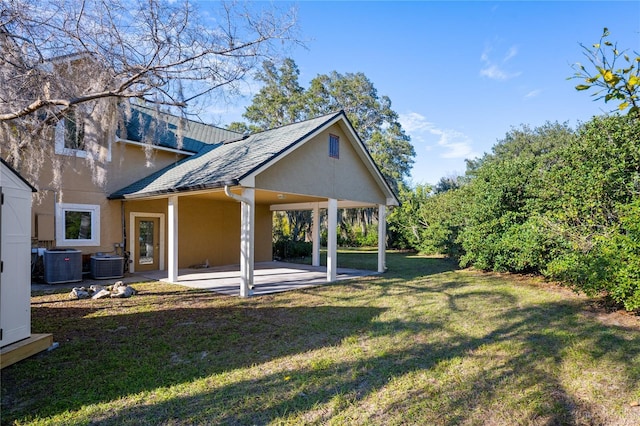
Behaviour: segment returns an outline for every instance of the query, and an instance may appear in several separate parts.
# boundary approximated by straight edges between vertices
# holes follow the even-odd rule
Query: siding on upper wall
[[[346,134],[337,123],[321,133],[281,159],[275,164],[257,175],[255,181],[256,188],[316,196],[320,197],[379,204],[386,204],[387,199],[378,184],[353,147]],[[340,136],[339,159],[329,157],[329,134]]]

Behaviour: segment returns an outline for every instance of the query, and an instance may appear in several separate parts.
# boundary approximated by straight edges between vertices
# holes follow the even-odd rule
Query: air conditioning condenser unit
[[[82,256],[80,250],[72,249],[53,249],[44,251],[44,281],[49,284],[72,282],[82,281]]]
[[[91,256],[91,274],[94,279],[106,279],[119,278],[123,277],[124,265],[124,258],[121,256],[104,255],[100,256]]]

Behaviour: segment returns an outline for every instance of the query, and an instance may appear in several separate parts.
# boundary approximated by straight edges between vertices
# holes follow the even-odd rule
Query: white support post
[[[313,208],[312,217],[312,266],[320,266],[320,242],[321,238],[320,231],[320,212],[319,203],[315,203]]]
[[[178,282],[178,196],[170,196],[168,199],[168,278],[169,282]]]
[[[379,205],[378,208],[378,272],[383,273],[386,269],[386,205]]]
[[[327,231],[328,235],[327,244],[327,282],[333,282],[336,280],[337,270],[337,199],[329,199],[327,208],[328,220],[328,227]]]
[[[241,210],[241,263],[240,261],[241,270],[240,297],[247,297],[251,295],[254,283],[254,259],[255,237],[255,214],[254,210],[255,198],[255,190],[252,188],[245,188],[242,193]]]

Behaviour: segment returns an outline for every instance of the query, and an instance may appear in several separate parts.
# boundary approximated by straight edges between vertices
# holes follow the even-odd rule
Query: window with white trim
[[[331,134],[329,136],[329,157],[337,159],[339,159],[339,136],[338,136]]]
[[[55,131],[55,152],[58,154],[81,157],[86,157],[85,142],[85,122],[73,107],[58,124]]]
[[[59,246],[100,246],[100,205],[58,203],[56,206],[56,244]]]

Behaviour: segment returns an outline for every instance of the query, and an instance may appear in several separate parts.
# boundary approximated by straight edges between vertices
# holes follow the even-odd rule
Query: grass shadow
[[[308,307],[263,307],[255,303],[227,306],[223,303],[213,307],[203,307],[213,300],[225,302],[224,297],[214,296],[209,292],[189,291],[160,294],[167,307],[157,311],[114,314],[109,301],[86,308],[68,307],[54,308],[46,304],[33,306],[34,327],[45,332],[52,332],[61,346],[55,351],[38,355],[2,370],[2,422],[20,419],[27,412],[30,416],[47,417],[69,410],[78,410],[89,401],[93,403],[108,402],[123,396],[192,381],[200,377],[218,374],[333,345],[369,326],[372,320],[382,313],[384,309],[364,307],[354,308],[328,306]],[[123,308],[137,302],[132,298],[122,302]],[[56,379],[38,381],[38,376]]]
[[[464,385],[456,381],[428,381],[401,394],[377,408],[392,416],[385,421],[400,424],[412,423],[412,410],[431,410],[433,424],[452,425],[469,423],[472,413],[487,409],[486,402],[497,403],[512,386],[527,391],[513,397],[516,402],[536,410],[536,424],[606,424],[606,419],[599,418],[597,410],[580,402],[565,387],[551,366],[560,365],[575,339],[587,342],[586,356],[595,359],[605,358],[622,364],[631,384],[640,379],[638,368],[630,368],[640,354],[640,347],[631,350],[621,337],[606,331],[596,324],[588,324],[577,331],[571,324],[578,310],[574,303],[554,302],[524,309],[507,309],[508,321],[485,335],[473,337],[459,333],[450,334],[449,338],[417,343],[356,360],[333,359],[324,363],[313,359],[304,367],[239,379],[222,386],[203,387],[201,391],[193,395],[180,395],[157,404],[131,407],[102,420],[104,424],[133,424],[141,420],[149,422],[160,419],[170,424],[266,424],[276,419],[291,417],[290,423],[324,423],[328,421],[349,423],[357,417],[359,423],[376,423],[375,412],[364,418],[362,413],[349,412],[350,408],[359,406],[389,385],[389,380],[444,368],[457,369],[467,359],[493,357],[491,346],[516,345],[521,347],[517,354],[485,368],[475,369],[463,377]],[[446,322],[434,321],[424,323],[400,322],[389,324],[372,320],[363,331],[378,336],[397,334],[416,337],[448,328]],[[623,346],[625,351],[604,352],[597,348]],[[567,329],[577,332],[573,337],[562,331]]]
[[[640,349],[640,334],[621,327],[606,327],[583,314],[583,301],[559,297],[539,299],[540,290],[505,285],[506,279],[457,272],[442,260],[399,254],[389,257],[391,273],[313,289],[245,300],[199,291],[177,291],[171,287],[158,287],[149,302],[138,304],[135,298],[116,301],[124,313],[116,315],[108,300],[85,309],[62,303],[57,307],[50,303],[33,306],[38,328],[50,324],[62,347],[50,354],[34,357],[2,371],[2,421],[26,421],[113,402],[113,409],[100,409],[94,418],[101,424],[262,424],[273,422],[296,424],[430,424],[447,425],[492,423],[578,424],[608,424],[611,419],[581,398],[575,388],[580,381],[567,381],[567,370],[612,376],[584,383],[594,387],[608,380],[626,395],[635,392],[640,398]],[[119,398],[138,399],[139,403],[120,404]],[[97,372],[88,379],[77,372]]]

